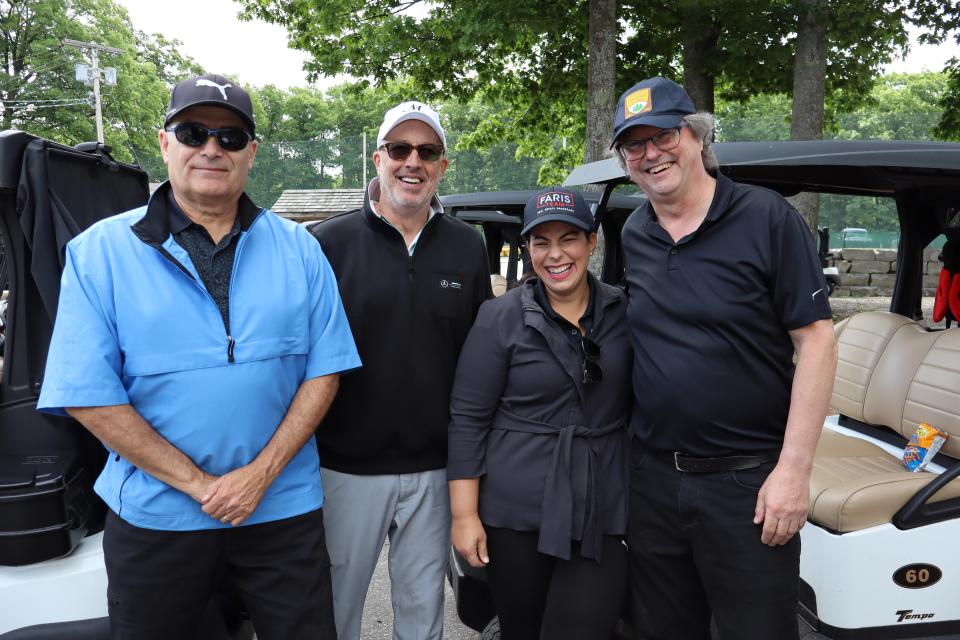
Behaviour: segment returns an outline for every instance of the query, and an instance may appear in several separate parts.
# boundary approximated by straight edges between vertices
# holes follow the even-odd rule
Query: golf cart
[[[874,141],[715,143],[721,171],[736,181],[763,186],[789,196],[805,191],[856,197],[883,197],[895,200],[901,229],[895,283],[888,311],[859,313],[836,325],[840,357],[830,406],[838,413],[827,418],[812,472],[808,523],[801,531],[800,637],[809,640],[960,639],[960,557],[950,551],[952,542],[960,538],[960,443],[960,328],[938,328],[923,318],[921,303],[925,274],[939,253],[926,248],[940,233],[960,237],[960,144]],[[604,190],[594,198],[605,241],[599,275],[608,283],[622,282],[624,268],[619,236],[629,211],[609,206],[618,196],[616,190],[630,182],[613,158],[577,167],[566,180],[568,186],[596,185]],[[449,572],[461,621],[490,638],[500,637],[482,569],[473,569],[451,549]],[[911,474],[900,461],[901,452],[920,422],[930,423],[952,436],[924,471]]]
[[[65,246],[70,239],[102,218],[145,204],[148,197],[147,175],[137,167],[115,161],[103,144],[88,143],[72,148],[13,130],[0,132],[0,244],[9,281],[0,398],[0,640],[105,640],[109,635],[102,543],[105,506],[92,490],[106,457],[106,449],[75,420],[38,413],[36,408],[57,307]],[[252,630],[241,609],[224,589],[210,603],[198,639],[252,639]]]

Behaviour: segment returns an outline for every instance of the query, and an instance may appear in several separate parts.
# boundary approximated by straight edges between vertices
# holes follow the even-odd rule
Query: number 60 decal
[[[893,581],[898,585],[905,588],[916,589],[928,587],[938,582],[942,576],[942,571],[936,566],[929,564],[918,563],[904,566],[898,569],[893,575]]]

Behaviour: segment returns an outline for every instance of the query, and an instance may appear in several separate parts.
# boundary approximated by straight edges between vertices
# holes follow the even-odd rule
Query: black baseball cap
[[[191,77],[177,84],[172,91],[164,122],[165,129],[179,113],[193,106],[206,105],[223,107],[237,113],[249,127],[249,133],[255,136],[252,102],[250,96],[238,83],[218,74],[207,74],[207,75]]]
[[[595,223],[593,215],[580,193],[560,187],[547,187],[534,194],[528,201],[524,209],[522,236],[526,236],[532,229],[540,224],[553,221],[560,221],[568,223],[589,233],[595,231]]]
[[[692,99],[682,87],[670,80],[660,77],[644,79],[632,87],[621,96],[614,117],[614,123],[611,147],[622,133],[635,126],[647,125],[659,128],[670,128],[679,126],[685,116],[696,112]]]

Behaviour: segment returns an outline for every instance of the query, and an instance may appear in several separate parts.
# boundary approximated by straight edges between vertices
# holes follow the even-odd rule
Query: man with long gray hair
[[[615,117],[613,145],[627,174],[649,198],[625,223],[622,238],[629,298],[628,319],[634,349],[631,489],[628,533],[632,599],[638,639],[709,640],[712,616],[723,639],[795,638],[798,634],[796,614],[800,544],[797,533],[806,520],[811,463],[828,404],[836,358],[828,294],[809,229],[795,209],[774,191],[735,183],[718,172],[712,149],[713,116],[697,112],[684,89],[662,77],[640,81],[621,97]]]

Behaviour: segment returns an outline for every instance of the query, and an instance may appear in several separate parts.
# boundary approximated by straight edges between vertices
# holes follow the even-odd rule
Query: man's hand
[[[475,513],[470,516],[454,517],[452,523],[451,540],[454,547],[467,561],[472,567],[482,567],[489,563],[486,534],[478,515]]]
[[[783,446],[778,463],[759,491],[753,523],[763,525],[761,540],[764,544],[774,546],[786,544],[805,523],[809,506],[809,484],[814,455],[827,410],[835,373],[837,354],[832,321],[825,319],[789,331],[796,353],[797,361],[791,392],[791,399]]]
[[[333,400],[339,385],[339,374],[330,374],[304,381],[299,388],[285,416],[268,443],[252,462],[225,474],[211,483],[206,494],[200,497],[203,511],[219,521],[236,526],[242,523],[256,510],[269,486],[280,474],[290,460],[305,446]]]
[[[214,480],[208,485],[206,495],[201,496],[202,510],[213,518],[232,526],[238,526],[255,511],[262,499],[270,483],[269,478],[254,465],[250,464],[232,471]]]
[[[762,525],[761,542],[770,546],[784,545],[805,525],[809,504],[809,475],[791,468],[781,462],[772,471],[760,489],[755,510],[754,524]]]

